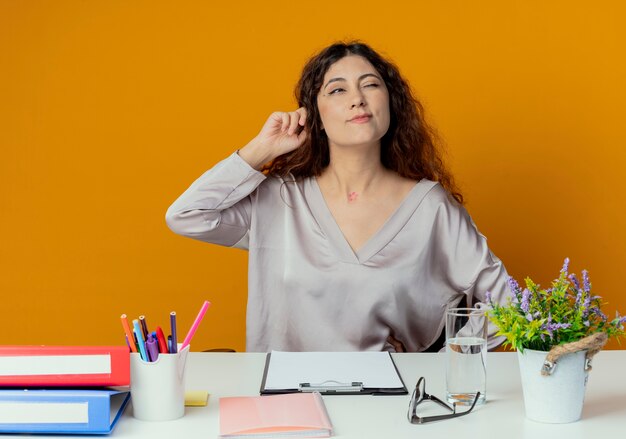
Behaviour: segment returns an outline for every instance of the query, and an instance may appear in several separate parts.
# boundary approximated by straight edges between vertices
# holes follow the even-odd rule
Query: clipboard
[[[266,395],[292,393],[318,392],[323,394],[342,395],[369,394],[374,395],[404,395],[409,393],[389,352],[293,352],[273,351],[267,354],[260,390],[260,395]]]

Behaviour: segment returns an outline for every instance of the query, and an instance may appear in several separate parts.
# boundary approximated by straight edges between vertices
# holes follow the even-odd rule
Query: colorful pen
[[[155,339],[151,333],[150,333],[148,337],[148,339],[145,344],[146,346],[146,350],[148,354],[149,358],[149,361],[153,362],[157,360],[159,355],[159,352],[157,340]]]
[[[134,331],[137,338],[140,353],[141,357],[144,361],[149,361],[145,348],[145,341],[143,338],[142,330],[140,327],[139,321],[136,319],[134,319],[133,322]]]
[[[176,312],[172,311],[170,314],[171,336],[171,340],[170,353],[177,353],[178,351],[177,342],[176,321]]]
[[[129,326],[126,314],[122,314],[121,317],[121,321],[127,340],[128,344],[130,348],[131,352],[137,352],[137,350],[136,346],[134,342],[134,338]]]
[[[157,326],[156,329],[157,339],[160,353],[169,353],[169,351],[165,337],[165,336],[160,326]]]
[[[147,340],[149,333],[147,326],[146,320],[144,315],[140,315],[139,318],[144,339]]]
[[[181,349],[183,349],[190,344],[190,342],[194,335],[206,312],[211,304],[210,302],[205,300],[195,320],[185,338],[182,345],[181,344]]]

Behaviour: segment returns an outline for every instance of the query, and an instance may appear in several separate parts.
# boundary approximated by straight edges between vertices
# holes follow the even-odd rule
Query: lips
[[[372,117],[372,115],[370,114],[360,114],[350,119],[349,122],[358,123],[365,123],[369,121]]]

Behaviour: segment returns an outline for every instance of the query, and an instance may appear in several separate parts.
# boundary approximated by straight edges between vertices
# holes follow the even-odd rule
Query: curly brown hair
[[[401,75],[398,68],[390,61],[385,59],[365,43],[357,41],[333,43],[310,59],[305,66],[295,89],[295,95],[299,105],[307,110],[306,128],[309,133],[303,145],[295,150],[276,158],[263,169],[269,174],[283,177],[291,173],[295,178],[303,178],[320,175],[329,164],[330,158],[328,139],[322,127],[317,102],[317,97],[323,83],[324,76],[332,64],[346,56],[353,55],[360,56],[368,60],[382,77],[388,89],[390,106],[390,127],[381,140],[381,163],[387,168],[396,172],[403,177],[415,180],[427,179],[439,182],[457,202],[463,204],[463,197],[457,187],[451,174],[445,167],[440,146],[434,129],[426,122],[422,105],[414,96],[408,83]]]

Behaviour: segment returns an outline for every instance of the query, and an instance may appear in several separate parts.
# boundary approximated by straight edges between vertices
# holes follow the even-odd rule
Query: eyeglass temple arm
[[[453,404],[454,411],[455,415],[460,416],[470,413],[473,409],[477,403],[481,395],[482,394],[478,391],[475,395],[473,402],[469,409],[464,412],[458,413],[456,411],[456,403]]]
[[[433,395],[428,394],[424,394],[424,399],[426,399],[436,403],[445,408],[455,413],[455,409],[453,405],[453,407],[451,407],[446,403],[437,397]]]
[[[472,411],[476,404],[480,396],[480,392],[477,392],[474,399],[473,403],[467,411],[458,413],[456,410],[456,403],[453,404],[453,409],[434,396],[428,395],[428,399],[437,402],[441,404],[447,408],[453,410],[453,414],[444,415],[440,415],[425,417],[419,417],[415,414],[414,417],[418,424],[424,424],[424,423],[442,420],[449,419],[462,416],[468,414]],[[415,423],[413,420],[410,422]]]

